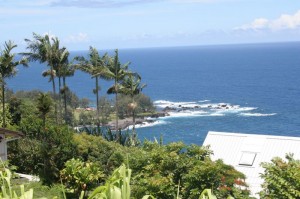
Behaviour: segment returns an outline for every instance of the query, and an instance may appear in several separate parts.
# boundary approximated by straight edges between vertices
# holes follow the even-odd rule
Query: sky
[[[90,46],[100,49],[160,47],[227,44],[250,43],[300,41],[300,0],[295,0],[0,0],[0,45],[3,46],[4,42],[10,40],[14,41],[20,48],[25,49],[25,38],[32,39],[32,32],[42,35],[47,34],[58,37],[63,45],[70,50],[88,50]]]

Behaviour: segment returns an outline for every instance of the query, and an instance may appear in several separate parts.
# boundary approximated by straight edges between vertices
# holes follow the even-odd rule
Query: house
[[[2,128],[0,128],[0,159],[3,161],[7,160],[7,143],[14,140],[18,139],[24,136],[23,134],[19,132],[6,129]]]
[[[207,135],[203,144],[205,146],[210,145],[210,149],[213,151],[212,160],[221,159],[225,162],[224,163],[234,166],[236,170],[240,171],[246,175],[246,182],[249,186],[252,196],[259,198],[258,192],[261,190],[261,185],[263,181],[260,177],[260,173],[264,173],[264,169],[259,165],[263,162],[270,162],[272,158],[277,157],[284,158],[287,153],[293,153],[295,159],[300,159],[300,137],[277,136],[267,135],[246,134],[238,133],[214,132],[210,131]]]

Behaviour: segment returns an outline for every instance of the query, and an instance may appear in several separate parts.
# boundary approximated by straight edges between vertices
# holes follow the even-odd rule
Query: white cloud
[[[293,15],[288,15],[286,14],[282,15],[277,19],[271,22],[273,23],[270,24],[270,28],[274,30],[287,29],[295,29],[299,27],[300,27],[300,10]]]
[[[260,18],[256,19],[252,22],[248,24],[245,24],[241,26],[234,28],[234,30],[242,30],[244,31],[251,30],[255,31],[264,30],[278,31],[283,30],[291,30],[295,29],[300,28],[300,10],[295,13],[296,14],[291,15],[285,14],[281,15],[279,18],[271,20],[264,18]]]
[[[88,42],[89,40],[88,35],[85,33],[79,33],[75,35],[71,35],[64,40],[67,43],[75,43]]]

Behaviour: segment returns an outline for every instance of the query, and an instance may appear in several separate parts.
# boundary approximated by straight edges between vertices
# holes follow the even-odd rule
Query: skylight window
[[[250,166],[252,166],[254,162],[256,157],[256,153],[250,152],[242,152],[242,155],[239,162],[239,165]]]

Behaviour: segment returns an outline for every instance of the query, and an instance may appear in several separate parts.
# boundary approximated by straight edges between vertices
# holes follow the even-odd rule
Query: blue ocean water
[[[156,48],[140,49],[119,49],[120,60],[124,63],[130,60],[132,69],[142,75],[143,82],[147,84],[144,93],[150,96],[156,105],[177,107],[181,106],[200,107],[172,113],[170,117],[162,118],[149,127],[137,128],[140,139],[149,139],[158,138],[162,135],[165,142],[182,141],[188,144],[193,143],[201,145],[208,131],[220,131],[246,133],[296,136],[300,136],[300,42],[288,43],[202,46],[191,47]],[[15,91],[32,89],[51,90],[51,84],[40,75],[46,67],[35,63],[27,69],[19,68],[19,74],[8,82],[8,86]],[[68,79],[69,87],[81,97],[85,97],[95,100],[92,91],[95,82],[87,75],[77,71],[74,77]],[[112,82],[103,81],[102,95],[105,91]],[[73,55],[85,54],[88,52],[73,52]],[[220,106],[224,103],[229,104],[227,109]],[[108,52],[113,55],[113,50]]]

